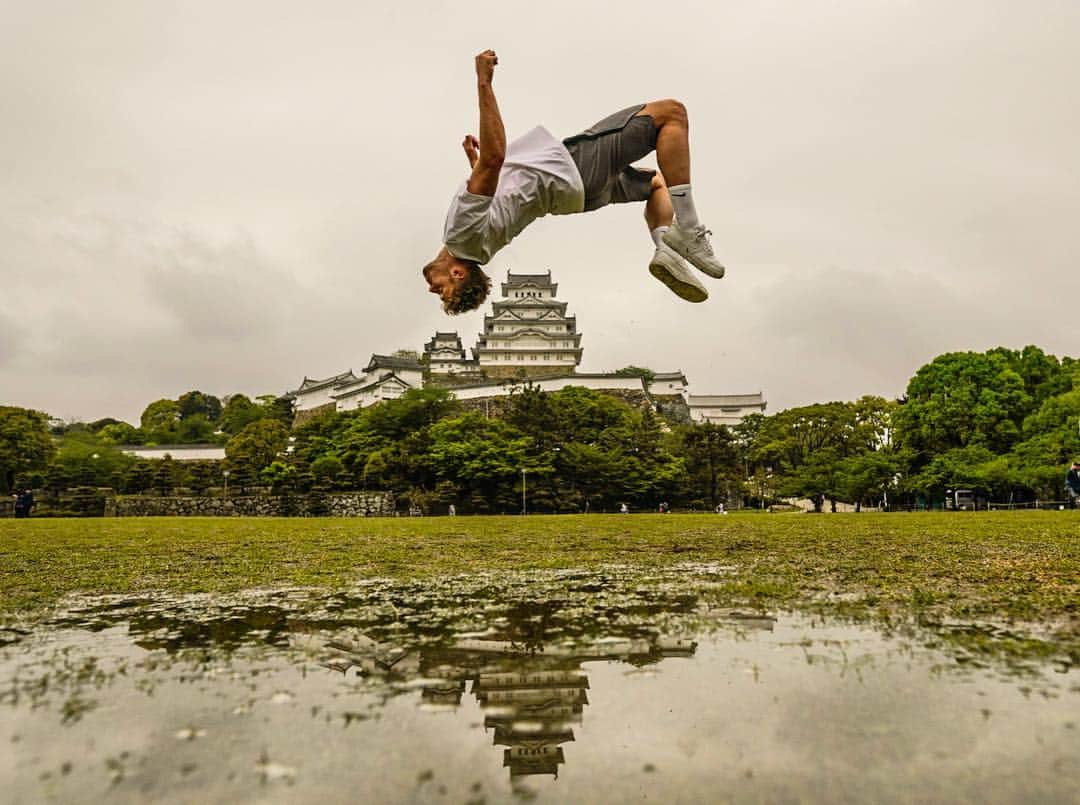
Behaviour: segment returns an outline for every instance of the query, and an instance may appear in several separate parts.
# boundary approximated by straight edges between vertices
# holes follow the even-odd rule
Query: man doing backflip
[[[492,87],[494,68],[498,62],[495,52],[487,49],[475,58],[479,107],[479,139],[468,134],[462,144],[472,172],[453,198],[445,223],[442,249],[422,271],[431,292],[439,295],[448,315],[476,309],[487,297],[492,282],[480,267],[532,222],[543,215],[588,212],[613,203],[645,202],[645,218],[656,247],[649,271],[680,297],[691,302],[703,302],[709,294],[687,263],[709,276],[721,279],[725,270],[713,254],[706,229],[698,220],[690,187],[690,160],[687,112],[682,103],[670,99],[641,104],[616,112],[579,134],[560,141],[539,125],[507,146],[504,127]],[[636,168],[631,164],[655,150],[660,172]]]

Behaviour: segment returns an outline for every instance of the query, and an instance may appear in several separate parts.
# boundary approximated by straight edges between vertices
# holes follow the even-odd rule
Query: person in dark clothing
[[[15,505],[15,517],[29,517],[35,503],[32,490],[27,489],[17,495]]]
[[[1076,508],[1078,498],[1080,498],[1080,460],[1074,461],[1066,476],[1065,482],[1065,486],[1068,498],[1068,504],[1069,508]]]

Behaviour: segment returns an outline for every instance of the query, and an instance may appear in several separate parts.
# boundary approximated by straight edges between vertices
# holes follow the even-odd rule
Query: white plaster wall
[[[335,390],[333,386],[329,386],[310,392],[297,392],[294,403],[296,410],[309,410],[335,401],[330,396]]]

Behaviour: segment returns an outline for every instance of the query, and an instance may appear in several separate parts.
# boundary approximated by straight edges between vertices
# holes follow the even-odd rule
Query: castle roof
[[[342,388],[339,392],[331,395],[334,399],[341,399],[354,396],[365,391],[387,383],[392,380],[407,388],[412,388],[411,384],[399,377],[396,373],[391,371],[381,375],[375,380],[367,383],[350,385]]]
[[[424,346],[424,353],[430,353],[437,350],[443,350],[450,349],[459,350],[463,353],[464,351],[461,339],[459,335],[456,331],[450,332],[442,332],[436,331],[432,339],[426,342]],[[454,346],[450,347],[445,345],[436,347],[439,342],[445,342],[452,341]]]
[[[371,372],[381,368],[396,369],[406,369],[418,371],[422,371],[423,367],[417,359],[373,354],[368,364],[365,368],[365,372]]]
[[[686,385],[687,379],[684,373],[682,373],[680,369],[673,372],[658,372],[653,374],[654,381],[679,381]]]
[[[288,393],[285,397],[293,397],[298,394],[314,391],[330,386],[338,385],[359,380],[350,369],[342,373],[323,379],[313,379],[305,376],[301,384],[297,390]]]
[[[766,403],[763,392],[759,392],[755,394],[713,395],[689,395],[687,401],[690,408],[705,407],[758,407],[765,411]]]
[[[553,295],[557,293],[557,283],[552,282],[550,270],[543,274],[516,274],[510,271],[507,272],[507,280],[501,284],[501,293],[503,297],[508,296],[508,291],[512,289],[525,287],[550,288]]]

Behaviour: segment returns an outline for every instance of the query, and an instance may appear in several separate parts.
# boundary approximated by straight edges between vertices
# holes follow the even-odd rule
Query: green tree
[[[211,487],[221,483],[220,470],[220,461],[195,461],[188,463],[185,483],[195,495],[203,495]]]
[[[277,420],[287,427],[291,427],[295,416],[293,401],[288,397],[272,395],[260,395],[257,400],[266,417]]]
[[[144,459],[138,459],[128,467],[124,474],[124,492],[138,494],[150,491],[154,481],[154,464],[152,460]]]
[[[0,406],[0,493],[8,494],[13,488],[16,475],[32,471],[44,470],[55,451],[55,446],[49,431],[48,416],[41,412],[10,406]]]
[[[116,422],[101,428],[97,433],[103,444],[124,445],[137,445],[144,444],[146,440],[146,435],[141,429],[124,422]]]
[[[275,460],[262,470],[260,474],[261,480],[271,486],[272,492],[277,494],[293,487],[298,473],[297,468],[293,465],[283,461]]]
[[[223,411],[220,399],[212,395],[205,394],[200,391],[194,390],[181,395],[177,400],[178,411],[181,421],[193,416],[200,416],[213,423],[219,419]]]
[[[1035,401],[1006,350],[992,350],[986,353],[946,353],[920,368],[908,384],[906,401],[897,413],[898,435],[902,443],[917,452],[920,463],[953,449],[971,446],[983,446],[994,452],[1005,452],[1020,439],[1022,420],[1033,411]]]
[[[203,414],[192,414],[180,421],[176,426],[177,444],[191,444],[212,443],[218,438],[215,434],[216,426]]]
[[[692,497],[696,498],[703,493],[711,508],[715,508],[722,499],[730,496],[725,492],[732,484],[733,480],[740,477],[739,453],[734,434],[726,426],[709,423],[681,427],[679,434],[684,450],[689,481],[693,490]]]
[[[161,495],[168,495],[172,493],[176,484],[176,463],[169,454],[162,459],[157,460],[154,470],[154,489]]]
[[[888,450],[861,452],[847,457],[839,462],[838,468],[840,493],[843,498],[854,503],[858,506],[880,500],[891,494],[890,490],[895,490],[895,481],[903,465],[902,458]]]
[[[174,400],[160,399],[148,405],[140,417],[141,427],[151,442],[160,444],[173,442],[177,436],[177,426],[180,420],[180,412],[178,404]]]
[[[546,447],[560,436],[556,410],[552,403],[550,395],[533,384],[527,384],[511,392],[504,416],[505,421],[532,438],[536,445]]]
[[[309,466],[318,483],[331,487],[335,486],[345,473],[345,467],[342,461],[336,455],[328,454],[319,457]]]
[[[235,473],[245,472],[245,477],[255,477],[277,457],[285,449],[289,433],[287,428],[277,420],[268,419],[253,422],[226,444],[226,457],[230,470]]]
[[[227,398],[218,423],[220,428],[226,433],[232,435],[237,435],[250,424],[264,417],[264,412],[262,408],[251,401],[245,394],[233,394]]]
[[[114,418],[106,417],[86,424],[87,429],[94,433],[99,433],[104,428],[110,426],[126,424]]]
[[[54,483],[60,488],[77,486],[96,487],[113,486],[118,478],[123,478],[135,461],[134,457],[125,454],[98,434],[83,429],[69,429],[65,435],[59,439],[57,451],[52,459],[52,465],[57,468],[53,476]]]
[[[470,500],[476,495],[491,501],[505,501],[523,470],[535,479],[553,472],[551,455],[540,456],[530,455],[532,439],[509,424],[500,420],[488,419],[477,413],[469,413],[459,417],[438,422],[431,427],[431,446],[426,458],[437,480],[454,484],[462,500]]]

